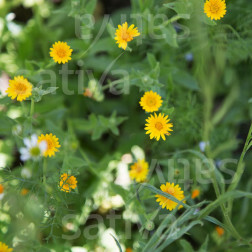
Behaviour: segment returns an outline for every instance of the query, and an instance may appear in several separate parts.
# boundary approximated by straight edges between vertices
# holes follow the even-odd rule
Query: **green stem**
[[[26,116],[26,110],[25,105],[23,101],[19,102],[21,103],[22,110],[24,115]]]
[[[31,104],[30,111],[30,115],[31,119],[32,119],[34,112],[34,99],[31,99]]]
[[[45,186],[46,184],[46,180],[47,166],[47,158],[44,158],[43,165],[43,182]]]
[[[234,175],[231,183],[227,191],[231,191],[235,189],[236,189],[242,176],[244,171],[244,166],[243,162],[245,155],[247,151],[250,146],[249,146],[251,138],[252,130],[252,122],[250,126],[250,127],[245,144],[244,145],[243,150],[241,154],[240,158],[238,162],[236,173]],[[228,201],[228,211],[231,216],[233,200],[232,199]]]

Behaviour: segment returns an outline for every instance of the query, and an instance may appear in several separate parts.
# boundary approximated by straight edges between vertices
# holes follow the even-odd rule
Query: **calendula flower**
[[[174,185],[174,183],[171,183],[167,182],[166,184],[162,184],[160,187],[160,189],[164,192],[169,194],[173,196],[180,201],[184,200],[184,197],[185,199],[184,193],[179,186],[180,185]],[[171,210],[175,209],[178,204],[178,203],[175,202],[161,195],[156,195],[154,196],[158,198],[156,200],[162,207],[163,208],[167,207],[166,208],[171,211]],[[180,205],[179,208],[181,208],[184,206]],[[182,201],[184,202],[186,201]]]
[[[143,159],[144,160],[139,160],[130,167],[131,168],[129,174],[131,179],[136,181],[137,182],[142,182],[146,180],[148,173],[149,169],[148,168],[149,166],[147,162]]]
[[[133,38],[139,36],[140,34],[137,27],[134,28],[134,25],[131,25],[129,28],[127,22],[123,23],[125,24],[119,25],[118,24],[118,29],[116,30],[115,37],[116,43],[118,44],[119,48],[123,48],[125,50],[127,46],[127,43],[133,40]]]
[[[205,12],[207,16],[213,20],[213,19],[218,20],[222,18],[226,13],[226,4],[224,0],[207,0],[204,5],[204,14]]]
[[[24,143],[26,147],[24,147],[20,148],[21,157],[19,158],[23,161],[26,161],[30,159],[35,160],[37,160],[43,155],[47,148],[47,143],[46,141],[42,141],[38,142],[38,137],[34,134],[30,137],[32,138],[24,138]]]
[[[72,51],[73,51],[67,43],[65,42],[57,41],[59,42],[55,42],[55,45],[54,43],[51,49],[50,47],[50,55],[56,63],[61,63],[65,64],[66,63],[70,60],[71,60]]]
[[[126,248],[126,252],[132,252],[134,251],[130,248]]]
[[[60,182],[59,187],[60,185],[61,191],[63,191],[69,193],[71,190],[76,188],[77,186],[77,182],[76,177],[72,176],[70,176],[66,173],[65,173],[61,175]]]
[[[215,229],[219,237],[223,236],[225,231],[224,230],[222,227],[218,226],[216,226]]]
[[[141,99],[139,103],[140,103],[141,107],[147,112],[153,112],[158,111],[158,110],[162,104],[163,100],[162,102],[161,96],[156,93],[157,92],[150,91],[149,92],[145,92],[145,93]]]
[[[200,190],[198,189],[194,189],[191,194],[191,198],[194,199],[200,195]]]
[[[0,243],[0,252],[12,252],[13,250],[13,249],[8,247],[5,243],[1,242]]]
[[[52,133],[44,135],[42,134],[40,135],[38,139],[38,143],[45,141],[47,143],[47,147],[43,155],[44,155],[45,157],[50,156],[48,157],[55,156],[55,152],[56,152],[60,151],[57,149],[61,147],[61,146],[58,141],[58,138],[54,135]]]
[[[0,200],[2,200],[4,196],[4,187],[1,183],[0,185]]]
[[[17,97],[17,101],[22,101],[26,99],[32,95],[32,85],[27,79],[22,76],[18,76],[13,78],[15,79],[13,80],[9,80],[9,86],[6,92],[11,99],[13,100]]]
[[[147,131],[146,134],[150,134],[150,139],[151,139],[155,138],[158,142],[161,136],[163,140],[166,140],[165,135],[170,135],[169,131],[174,131],[170,128],[174,127],[172,123],[169,123],[170,119],[168,119],[168,114],[166,117],[163,113],[162,115],[160,112],[158,116],[155,112],[153,117],[153,115],[151,115],[147,120],[146,118],[145,130]]]
[[[23,188],[20,193],[23,197],[24,196],[28,194],[29,190],[25,188]]]

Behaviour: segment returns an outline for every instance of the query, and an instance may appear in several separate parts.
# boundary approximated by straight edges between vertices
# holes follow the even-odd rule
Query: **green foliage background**
[[[115,223],[116,244],[123,250],[127,247],[137,251],[251,251],[250,239],[251,233],[251,188],[252,184],[250,167],[252,156],[248,151],[245,161],[241,158],[239,163],[227,166],[231,173],[219,170],[215,162],[227,158],[239,159],[250,147],[251,132],[249,128],[252,115],[251,59],[252,45],[251,14],[252,2],[243,0],[228,0],[227,5],[227,15],[220,21],[210,21],[203,12],[203,1],[178,0],[174,1],[148,0],[131,1],[131,6],[117,9],[109,16],[103,16],[105,4],[96,1],[80,0],[63,1],[59,4],[44,0],[30,5],[27,0],[0,1],[0,70],[11,78],[22,73],[34,86],[33,97],[35,104],[34,114],[30,116],[31,100],[20,103],[11,101],[7,96],[1,96],[0,119],[0,152],[3,165],[0,176],[5,189],[5,197],[0,203],[0,240],[20,251],[69,251],[76,246],[84,247],[89,251],[106,251],[100,238],[109,225],[106,214],[100,211],[102,199],[120,194],[125,203],[122,207],[113,207],[122,218]],[[149,139],[144,130],[145,119],[149,116],[139,107],[139,101],[144,92],[151,90],[159,92],[164,101],[161,112],[168,114],[174,124],[174,131],[166,140],[157,142]],[[62,147],[55,157],[48,159],[47,168],[48,179],[46,187],[41,183],[43,161],[21,163],[18,150],[23,146],[23,138],[33,134],[52,133],[57,136]],[[130,153],[134,145],[141,147],[152,170],[146,185],[132,183],[128,189],[114,183],[118,170],[117,166],[123,154]],[[183,209],[170,212],[159,209],[154,197],[161,183],[166,181],[179,183],[186,176],[183,164],[179,163],[179,158],[187,158],[190,177],[183,182],[187,202]],[[138,28],[142,35],[129,44],[130,48],[124,52],[115,44],[114,33],[116,26],[122,23],[122,14],[129,24],[137,22],[132,15],[137,15],[142,22]],[[66,41],[74,51],[71,61],[63,67],[53,63],[48,51],[55,41]],[[71,240],[63,239],[61,235],[72,235],[77,228],[82,232],[93,223],[88,218],[91,213],[101,214],[105,221],[91,231],[100,234],[94,239],[86,239],[83,235]],[[78,181],[78,190],[67,195],[58,190],[59,175],[65,172],[75,175]],[[201,184],[197,182],[194,157],[204,161],[208,158],[215,160],[206,167],[205,175],[214,183]],[[96,86],[93,99],[86,98],[78,91],[80,75],[75,71],[84,72],[83,87]],[[63,78],[59,70],[68,68],[76,73],[68,76],[68,88],[74,93],[68,96],[64,90]],[[228,179],[236,170],[241,179],[238,185],[224,185],[221,180]],[[68,214],[76,215],[71,220],[74,227],[73,231],[65,229],[61,219]],[[190,199],[191,190],[196,187],[201,189],[201,197],[195,200]],[[221,238],[216,235],[215,225],[224,226],[225,234]],[[24,166],[32,172],[30,180],[20,175]],[[131,222],[132,237],[128,239],[125,233],[125,224]],[[199,141],[209,142],[206,152],[202,153],[199,148]],[[11,22],[6,16],[13,11],[19,17]],[[11,24],[18,25],[21,30],[19,34],[14,34]],[[22,188],[30,189],[29,194],[25,197],[19,194]],[[170,168],[177,171],[175,178],[168,177]],[[162,14],[168,18],[165,22],[155,17]],[[168,158],[176,160],[171,168],[168,164]],[[93,14],[93,24],[86,18]],[[115,70],[126,71],[126,78],[119,72]],[[163,39],[155,39],[155,35],[163,35]],[[56,88],[51,87],[50,80],[56,84]],[[163,240],[162,233],[170,236]],[[89,77],[86,73],[89,69],[92,73]],[[132,221],[136,214],[138,221]],[[56,79],[50,79],[55,73]]]

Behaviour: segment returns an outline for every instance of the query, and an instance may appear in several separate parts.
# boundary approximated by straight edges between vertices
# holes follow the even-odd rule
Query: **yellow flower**
[[[71,60],[72,51],[74,51],[69,47],[66,42],[62,42],[58,41],[59,42],[55,42],[55,45],[54,43],[51,49],[50,47],[50,55],[56,63],[61,63],[65,64],[66,63],[70,60]]]
[[[191,198],[194,199],[200,195],[200,190],[198,189],[194,189],[191,194]]]
[[[58,138],[54,135],[52,135],[52,133],[44,135],[42,133],[41,136],[38,137],[38,143],[42,142],[40,141],[45,141],[47,144],[47,148],[45,152],[44,151],[44,156],[47,157],[47,156],[52,157],[50,156],[55,156],[55,152],[58,152],[58,149],[56,149],[61,147],[61,146],[58,141]]]
[[[216,226],[215,228],[218,235],[219,237],[220,235],[220,237],[224,235],[224,231],[225,232],[223,228],[219,226]]]
[[[70,189],[75,189],[77,186],[77,182],[76,177],[72,176],[70,176],[66,173],[65,173],[61,175],[60,185],[59,185],[61,189],[61,191],[63,191],[68,193],[72,190]]]
[[[147,112],[151,112],[158,111],[158,110],[162,104],[163,100],[162,102],[161,96],[156,93],[157,92],[150,91],[149,92],[145,92],[145,93],[141,99],[141,101],[139,102],[143,109]]]
[[[162,115],[160,112],[158,116],[155,112],[153,117],[153,115],[151,115],[147,120],[146,118],[145,130],[147,130],[146,134],[150,134],[150,139],[151,139],[155,138],[158,142],[161,136],[163,140],[166,140],[165,135],[170,135],[169,131],[174,131],[170,128],[174,127],[172,123],[169,123],[170,119],[168,119],[168,114],[166,117],[163,113]]]
[[[12,252],[13,250],[14,249],[10,248],[5,244],[1,242],[0,243],[0,252]]]
[[[172,184],[168,182],[166,184],[162,184],[160,187],[160,189],[164,192],[169,194],[173,196],[180,201],[181,201],[185,198],[184,193],[178,185],[175,186],[173,182]],[[156,200],[162,207],[163,208],[167,207],[166,208],[171,211],[171,210],[175,209],[178,204],[178,203],[175,202],[161,195],[156,195],[154,196],[158,198]],[[181,208],[184,206],[180,205],[179,208]],[[184,203],[186,202],[184,201],[183,201]]]
[[[147,162],[143,159],[144,160],[139,160],[130,167],[131,169],[129,173],[131,179],[134,180],[135,178],[136,182],[142,182],[146,180],[148,173],[148,168],[149,166]]]
[[[13,80],[9,80],[9,86],[7,90],[6,89],[6,93],[8,93],[8,95],[13,101],[16,97],[17,99],[17,101],[22,101],[31,96],[32,94],[32,85],[27,79],[22,76],[18,76],[13,78],[15,79]]]
[[[205,12],[207,16],[213,20],[213,19],[218,20],[222,18],[226,13],[226,4],[224,0],[207,0],[204,5],[204,14]]]
[[[115,39],[117,44],[118,44],[119,48],[123,48],[125,50],[127,46],[127,43],[133,40],[133,38],[139,36],[140,34],[137,27],[135,29],[133,24],[129,28],[127,22],[123,23],[125,24],[119,25],[118,24],[118,28],[116,31],[115,35],[116,35]]]
[[[28,194],[29,192],[29,190],[25,188],[23,188],[20,193],[21,193],[22,196],[24,196]]]

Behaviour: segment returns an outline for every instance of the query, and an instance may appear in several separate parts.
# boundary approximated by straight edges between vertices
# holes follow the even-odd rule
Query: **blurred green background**
[[[216,170],[223,159],[239,159],[249,130],[252,113],[251,58],[252,54],[251,1],[231,0],[227,1],[227,15],[220,21],[210,21],[203,12],[204,1],[179,0],[175,1],[148,0],[126,1],[108,0],[101,1],[89,0],[0,0],[0,86],[1,92],[0,105],[0,180],[5,188],[4,197],[0,202],[0,239],[16,251],[81,251],[120,251],[110,234],[114,235],[120,243],[124,252],[129,247],[135,251],[155,251],[149,248],[144,249],[147,242],[159,227],[173,228],[168,233],[177,235],[172,243],[157,251],[252,251],[245,243],[236,240],[226,231],[220,238],[214,228],[219,224],[203,220],[201,225],[196,224],[192,212],[174,227],[160,222],[169,214],[167,210],[159,210],[153,194],[144,188],[138,192],[138,184],[127,181],[127,171],[130,164],[143,156],[155,170],[150,174],[148,183],[158,188],[165,181],[180,183],[191,206],[204,200],[211,201],[216,199],[211,183],[203,184],[198,182],[194,159],[212,158],[216,164]],[[33,134],[52,133],[57,136],[62,147],[57,155],[48,161],[48,184],[46,188],[41,183],[42,163],[29,162],[23,163],[20,159],[19,148],[23,146],[23,138]],[[145,134],[144,126],[147,116],[138,104],[143,92],[152,90],[159,93],[164,101],[161,112],[168,114],[174,125],[173,134],[165,141],[153,141]],[[35,114],[32,119],[27,116],[30,108],[30,100],[21,104],[12,101],[4,93],[8,84],[8,79],[23,74],[36,88]],[[248,198],[236,199],[233,207],[232,222],[242,236],[250,239],[252,219],[250,215],[251,204]],[[124,21],[137,26],[142,35],[129,44],[130,50],[122,51],[116,44],[114,38],[115,28]],[[74,51],[71,61],[65,66],[54,64],[49,55],[50,48],[55,41],[66,41]],[[67,171],[78,178],[78,191],[66,195],[58,190],[59,175]],[[238,188],[251,193],[251,172],[252,155],[248,152],[245,161],[245,170]],[[227,164],[227,170],[221,171],[223,178],[228,180],[236,169],[236,164]],[[201,190],[200,198],[191,200],[191,190],[197,187]],[[222,223],[222,215],[219,207],[210,214]],[[209,150],[204,153],[199,148],[200,141],[209,142]],[[112,211],[118,218],[113,227],[108,216]],[[83,96],[86,87],[92,90],[92,98]],[[66,80],[59,71],[72,70]],[[189,163],[188,171],[178,159],[186,159]],[[178,219],[184,211],[180,211],[173,215]],[[30,190],[26,196],[21,193],[24,188]],[[168,164],[168,159],[175,160],[172,165]],[[165,244],[161,238],[160,245]]]

